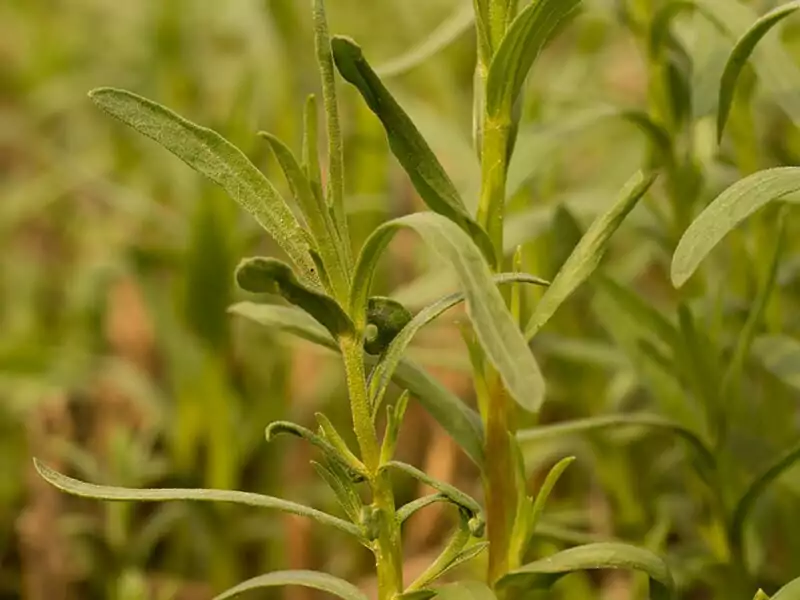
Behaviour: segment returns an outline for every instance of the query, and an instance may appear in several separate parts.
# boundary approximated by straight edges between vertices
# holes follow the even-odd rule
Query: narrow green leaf
[[[539,522],[545,506],[551,494],[554,487],[565,471],[577,458],[573,456],[564,458],[554,465],[546,477],[539,490],[535,499],[529,521],[531,529],[529,534],[533,534]]]
[[[439,600],[496,600],[497,598],[493,591],[484,583],[473,581],[463,581],[451,584],[439,588],[436,598]]]
[[[398,470],[435,489],[447,497],[449,501],[463,509],[471,518],[477,517],[478,519],[482,519],[482,510],[479,504],[472,498],[457,488],[445,482],[443,482],[430,476],[426,473],[411,465],[398,461],[391,461],[381,466],[381,470],[394,469]]]
[[[511,110],[538,55],[549,40],[558,24],[577,8],[581,0],[535,0],[519,13],[512,23],[502,40],[492,60],[487,78],[486,107],[488,114],[494,117],[511,114]]]
[[[531,590],[548,588],[557,580],[567,574],[576,571],[606,569],[622,569],[642,571],[649,576],[651,584],[651,594],[654,600],[665,600],[672,597],[674,586],[672,576],[663,560],[648,550],[622,543],[608,542],[575,547],[528,564],[503,576],[496,584],[497,589]]]
[[[752,482],[745,493],[737,503],[731,521],[731,539],[733,545],[739,552],[743,552],[744,536],[744,531],[748,518],[759,499],[772,483],[800,459],[800,443],[787,451]]]
[[[712,452],[698,434],[680,424],[656,415],[640,414],[628,414],[626,415],[613,415],[593,417],[537,427],[532,429],[523,430],[518,432],[517,437],[520,443],[538,442],[557,437],[573,435],[595,430],[625,426],[641,426],[667,430],[682,438],[690,444],[704,461],[706,465],[712,466],[716,463]]]
[[[342,76],[358,89],[367,104],[380,120],[386,132],[392,151],[407,173],[420,196],[432,210],[457,223],[473,240],[492,264],[495,260],[493,248],[487,234],[471,217],[452,181],[412,121],[383,84],[364,57],[361,48],[348,38],[334,37],[332,45],[335,62]]]
[[[537,305],[525,331],[525,338],[531,340],[554,314],[565,300],[595,271],[606,251],[611,237],[629,213],[648,190],[656,178],[655,174],[646,175],[638,171],[625,185],[618,198],[608,211],[594,221],[573,251]]]
[[[99,88],[89,93],[92,101],[106,112],[145,136],[154,140],[199,172],[220,186],[238,203],[253,216],[286,252],[301,271],[301,279],[313,287],[319,287],[320,281],[309,253],[309,248],[304,232],[284,200],[275,188],[241,151],[214,131],[198,126],[159,104],[127,91],[110,88]]]
[[[393,457],[395,452],[400,429],[407,408],[409,397],[409,393],[406,389],[402,393],[395,406],[391,406],[387,407],[387,419],[381,449],[381,464],[390,461]]]
[[[357,523],[359,519],[363,505],[358,494],[354,489],[346,475],[339,477],[336,472],[338,469],[333,468],[329,461],[327,466],[312,460],[311,463],[318,475],[328,486],[333,492],[340,505],[352,523]]]
[[[473,7],[468,4],[462,4],[455,9],[453,13],[420,43],[401,55],[375,68],[380,77],[387,78],[397,76],[405,73],[420,65],[448,46],[468,31],[473,24],[475,19]]]
[[[242,260],[236,270],[235,277],[239,286],[246,291],[253,293],[266,293],[279,295],[289,302],[303,309],[320,323],[336,338],[353,332],[353,324],[347,315],[333,298],[306,287],[296,279],[291,267],[276,259],[261,257],[253,257]]]
[[[297,571],[279,571],[255,577],[233,587],[214,598],[214,600],[226,600],[250,591],[273,587],[298,586],[309,588],[325,592],[346,600],[369,600],[366,595],[353,585],[343,580],[327,574],[313,571],[295,570]]]
[[[726,63],[720,84],[718,109],[717,130],[718,141],[721,140],[734,97],[734,93],[739,76],[747,61],[759,42],[773,27],[800,7],[800,3],[792,2],[778,7],[759,18],[736,43]]]
[[[442,385],[414,362],[407,358],[401,360],[394,373],[393,380],[401,389],[407,389],[477,465],[481,466],[483,462],[483,435],[480,417],[460,399]],[[338,352],[338,346],[327,330],[304,311],[289,307],[242,302],[230,308],[230,312],[270,328],[286,331],[322,347]],[[374,364],[378,360],[374,357],[366,356],[367,364]]]
[[[365,243],[359,256],[353,281],[350,313],[354,320],[357,331],[363,330],[368,295],[381,252],[389,243],[396,232],[403,228],[410,228],[420,235],[428,247],[453,267],[465,295],[467,312],[474,326],[478,338],[490,361],[500,374],[507,390],[521,406],[533,412],[537,411],[544,400],[544,380],[533,356],[494,283],[491,272],[481,253],[466,234],[447,218],[431,213],[418,213],[392,220],[377,228]]]
[[[800,599],[800,578],[797,578],[784,586],[775,593],[771,598],[771,600],[796,600]]]
[[[312,191],[318,199],[318,203],[324,205],[324,194],[322,190],[318,142],[319,135],[318,124],[318,108],[315,94],[309,94],[304,109],[303,126],[302,167],[307,179],[311,185]]]
[[[405,592],[396,596],[395,596],[393,600],[429,600],[437,596],[436,591],[432,590],[413,590],[415,591]]]
[[[361,462],[353,453],[326,415],[318,412],[315,416],[326,440],[330,443],[349,465],[355,465],[359,468],[362,468]]]
[[[452,562],[464,548],[470,538],[470,532],[462,521],[440,553],[436,558],[407,588],[408,591],[426,588],[444,574],[450,567]]]
[[[328,459],[336,462],[347,471],[352,481],[360,481],[366,478],[366,470],[363,464],[349,450],[342,452],[330,442],[304,427],[288,421],[275,421],[266,427],[265,434],[267,442],[271,442],[276,435],[287,434],[299,437],[321,450]]]
[[[317,61],[321,78],[324,108],[326,116],[326,126],[328,146],[327,193],[326,199],[334,218],[339,237],[343,241],[340,245],[345,260],[345,271],[349,273],[352,261],[347,219],[344,203],[345,188],[344,181],[344,154],[336,89],[335,72],[329,31],[325,9],[324,0],[313,0],[314,37]]]
[[[753,344],[752,353],[763,365],[766,369],[787,385],[800,391],[800,342],[785,335],[775,335],[758,337]]]
[[[403,524],[406,520],[421,510],[435,503],[442,502],[451,502],[450,498],[446,495],[441,493],[436,493],[425,496],[408,503],[399,508],[396,513],[396,518],[399,524]]]
[[[361,534],[358,528],[351,523],[306,506],[280,499],[253,493],[229,490],[207,489],[134,489],[92,484],[77,480],[57,472],[35,458],[34,465],[39,474],[49,483],[62,491],[81,497],[112,501],[141,501],[145,502],[184,501],[228,502],[262,508],[273,509],[313,519],[323,524],[332,526],[360,538]]]
[[[267,132],[259,132],[259,136],[266,140],[283,171],[292,193],[303,215],[322,257],[324,265],[333,286],[333,293],[342,298],[346,297],[349,282],[340,251],[341,242],[337,231],[323,198],[315,193],[311,183],[292,152],[281,140]]]
[[[692,276],[702,261],[721,240],[735,227],[769,202],[800,190],[800,167],[779,167],[760,171],[738,181],[717,196],[692,223],[683,234],[673,256],[671,268],[671,278],[674,285],[679,288]]]
[[[393,339],[386,350],[370,376],[369,389],[373,412],[377,411],[381,404],[386,391],[396,368],[403,356],[411,340],[422,327],[434,320],[443,313],[464,300],[466,296],[460,292],[445,297],[417,313]],[[518,282],[536,285],[548,285],[546,281],[534,276],[522,273],[506,273],[494,277],[494,282],[498,284]]]
[[[762,589],[759,589],[754,597],[754,600],[770,600],[770,596],[765,593]]]

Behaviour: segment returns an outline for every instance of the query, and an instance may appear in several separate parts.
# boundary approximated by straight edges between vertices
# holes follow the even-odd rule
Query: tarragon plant
[[[379,600],[524,598],[573,570],[629,568],[647,573],[652,598],[670,598],[674,592],[673,578],[665,561],[649,550],[615,541],[578,546],[526,564],[528,549],[549,494],[574,457],[565,457],[551,469],[537,492],[529,497],[519,443],[557,433],[551,426],[517,433],[515,411],[537,412],[545,399],[545,383],[529,344],[567,298],[597,269],[614,231],[654,184],[657,171],[635,172],[610,208],[592,223],[551,283],[522,271],[520,255],[506,256],[503,233],[509,161],[514,151],[525,82],[542,48],[579,8],[579,0],[474,0],[477,51],[473,137],[482,170],[477,213],[473,215],[431,148],[352,39],[329,36],[322,0],[313,0],[316,52],[320,72],[327,144],[325,169],[320,164],[317,100],[312,95],[305,105],[303,146],[299,157],[273,134],[261,133],[284,173],[293,199],[289,203],[241,151],[212,130],[200,127],[160,105],[125,90],[102,88],[89,93],[95,105],[163,146],[218,185],[255,218],[284,251],[289,262],[270,257],[244,258],[234,276],[243,291],[282,297],[288,305],[239,303],[230,312],[252,321],[292,333],[342,355],[357,448],[350,448],[325,415],[319,414],[316,432],[288,421],[268,424],[266,439],[287,433],[315,446],[320,456],[314,467],[342,505],[342,517],[299,504],[251,492],[210,489],[126,489],[83,483],[36,463],[40,473],[52,484],[75,495],[109,500],[230,502],[293,513],[345,532],[374,553]],[[354,254],[348,230],[342,137],[337,102],[337,73],[357,91],[382,124],[393,153],[430,211],[400,217],[380,225]],[[754,174],[726,191],[688,229],[678,245],[672,267],[673,282],[681,286],[723,235],[765,202],[800,189],[798,168],[788,167]],[[412,230],[432,253],[451,265],[461,289],[414,314],[392,298],[371,295],[372,282],[384,249],[400,229]],[[484,485],[483,502],[394,458],[398,435],[409,400],[417,401],[433,416],[480,469]],[[404,354],[419,329],[458,303],[464,303],[469,322],[461,329],[470,354],[478,411],[471,409]],[[436,502],[450,503],[458,517],[457,527],[437,558],[413,581],[404,580],[401,526],[412,514]],[[326,573],[281,570],[246,581],[216,597],[222,599],[260,588],[289,585],[307,586],[349,600],[366,598],[356,586]],[[653,115],[626,113],[654,142],[653,164],[665,171],[666,186],[675,195],[687,186],[671,132],[658,117],[656,105]],[[794,4],[760,19],[736,44],[722,79],[718,127],[722,134],[738,75],[761,36],[795,8]],[[668,428],[689,441],[701,458],[703,473],[714,486],[714,455],[704,439],[689,429],[655,416],[629,416],[563,426],[571,431],[629,424]],[[794,450],[758,481],[731,516],[731,546],[740,549],[743,522],[762,489],[799,456]],[[436,489],[435,493],[398,507],[390,477],[399,471]],[[487,570],[482,580],[440,584],[445,573],[487,551]],[[650,22],[652,59],[655,63],[671,15],[696,3],[680,2]],[[523,285],[546,287],[532,311],[523,310]],[[650,314],[653,328],[673,344],[681,343],[671,327]],[[647,317],[647,310],[609,283],[610,294]],[[403,391],[397,402],[384,408],[384,399],[392,382]],[[743,358],[737,354],[725,385],[734,386]],[[773,598],[797,598],[795,581]],[[690,316],[681,312],[685,330],[691,329]],[[378,431],[378,415],[385,411],[385,427]],[[686,220],[676,204],[678,226]],[[745,353],[753,335],[743,341]]]

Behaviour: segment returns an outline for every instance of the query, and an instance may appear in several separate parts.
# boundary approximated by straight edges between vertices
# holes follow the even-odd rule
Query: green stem
[[[481,193],[477,217],[479,222],[486,230],[495,248],[498,262],[497,268],[502,261],[503,241],[503,218],[504,214],[507,171],[507,153],[511,124],[510,116],[506,118],[485,118],[482,130],[481,169]]]
[[[379,531],[373,550],[375,555],[379,592],[378,600],[389,600],[403,591],[403,577],[400,529],[396,516],[395,501],[388,473],[380,471],[380,449],[374,427],[368,399],[362,347],[355,338],[345,337],[340,340],[340,346],[344,360],[346,377],[351,406],[354,428],[361,452],[361,458],[369,473],[369,480],[375,508],[379,511]]]

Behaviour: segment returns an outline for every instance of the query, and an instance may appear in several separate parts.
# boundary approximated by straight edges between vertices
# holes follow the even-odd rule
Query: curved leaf
[[[332,46],[335,62],[343,78],[356,87],[369,107],[381,121],[386,132],[392,151],[407,173],[420,196],[432,210],[446,217],[460,226],[481,249],[485,256],[492,264],[495,260],[493,247],[485,231],[472,219],[452,181],[412,121],[385,87],[364,57],[361,48],[350,39],[342,37],[333,37]]]
[[[469,31],[475,20],[473,8],[469,4],[464,4],[459,7],[418,45],[401,55],[377,67],[376,71],[379,76],[386,78],[400,75],[423,63],[448,46],[461,36]]]
[[[396,513],[396,518],[399,524],[403,523],[417,512],[430,505],[439,502],[450,502],[449,497],[442,493],[436,493],[419,498],[400,507]]]
[[[745,493],[737,503],[731,522],[731,539],[735,548],[742,550],[744,541],[744,529],[748,518],[759,499],[769,486],[788,469],[794,465],[800,458],[800,443],[786,452],[774,463],[753,481]]]
[[[650,579],[652,597],[656,600],[665,600],[672,597],[674,585],[670,572],[663,560],[648,550],[625,544],[613,542],[607,542],[575,547],[528,564],[503,576],[497,583],[496,587],[501,590],[510,588],[524,590],[542,589],[550,587],[556,580],[571,572],[585,570],[610,569],[622,569],[645,571]]]
[[[248,591],[272,587],[295,586],[305,587],[325,592],[346,600],[369,600],[366,595],[353,585],[343,580],[327,574],[313,571],[296,570],[298,571],[279,571],[252,578],[233,587],[214,598],[214,600],[227,600]]]
[[[735,227],[769,202],[800,190],[800,167],[778,167],[757,172],[735,183],[717,196],[692,223],[683,234],[673,256],[671,268],[671,278],[674,285],[679,288],[692,276],[702,261],[721,240]]]
[[[648,190],[656,178],[655,174],[646,175],[638,171],[624,186],[617,199],[608,211],[596,219],[591,225],[560,270],[538,303],[525,329],[525,336],[528,340],[532,339],[563,303],[596,269],[605,253],[610,239],[628,214]]]
[[[301,271],[301,279],[311,285],[319,288],[320,281],[310,256],[304,232],[284,200],[275,188],[241,151],[214,131],[194,124],[172,111],[154,102],[127,91],[110,88],[98,88],[88,94],[96,105],[117,119],[160,144],[196,170],[220,186],[238,203],[253,216],[286,252]]]
[[[486,110],[490,116],[510,115],[512,107],[518,96],[529,72],[541,50],[548,41],[557,25],[578,7],[581,0],[535,0],[519,13],[512,23],[502,40],[492,60],[487,77],[486,94]]]
[[[404,354],[411,340],[420,329],[457,304],[463,301],[466,296],[462,293],[455,293],[445,297],[425,308],[415,315],[391,342],[370,376],[369,389],[373,412],[377,411],[380,406],[396,367]],[[522,273],[506,273],[494,277],[495,284],[518,282],[536,285],[549,285],[546,281],[534,276]]]
[[[800,599],[800,577],[792,581],[781,588],[771,597],[771,600],[796,600]]]
[[[483,462],[483,437],[481,421],[476,412],[414,362],[406,358],[402,358],[391,378],[400,388],[407,389],[477,465],[481,466]],[[242,302],[231,307],[228,311],[265,326],[285,331],[318,345],[337,352],[340,351],[335,341],[325,329],[309,315],[300,309],[289,307]],[[376,364],[376,357],[366,356],[367,363]]]
[[[696,433],[678,423],[656,415],[640,414],[629,414],[625,415],[613,415],[593,417],[561,423],[546,425],[518,432],[517,438],[520,443],[534,442],[601,429],[624,426],[640,426],[665,429],[683,438],[696,450],[707,466],[712,466],[716,463],[713,454],[709,448]]]
[[[800,3],[794,2],[776,8],[759,18],[736,43],[727,61],[720,83],[717,126],[717,133],[718,141],[721,140],[734,97],[734,92],[738,78],[744,66],[758,43],[773,27],[800,7]]]
[[[402,228],[409,228],[415,231],[432,250],[453,267],[465,295],[467,312],[489,360],[499,372],[510,395],[523,407],[535,413],[544,401],[544,380],[533,356],[494,283],[489,268],[478,249],[464,232],[448,219],[433,213],[416,213],[387,222],[374,231],[364,244],[356,266],[351,295],[351,314],[354,319],[357,330],[363,329],[368,294],[381,252],[389,243],[396,232]]]
[[[302,285],[295,277],[291,267],[276,259],[263,257],[253,257],[242,260],[236,270],[235,277],[238,285],[246,291],[253,293],[267,293],[279,295],[291,303],[301,308],[317,320],[336,338],[353,332],[353,325],[350,319],[335,300],[325,294],[319,293]]]
[[[150,502],[173,501],[194,501],[227,502],[277,510],[314,519],[320,523],[338,528],[361,539],[361,533],[357,526],[321,511],[292,502],[258,494],[238,491],[211,489],[133,489],[92,484],[77,480],[59,473],[34,458],[34,465],[39,474],[49,483],[59,489],[75,496],[112,501],[139,501]]]

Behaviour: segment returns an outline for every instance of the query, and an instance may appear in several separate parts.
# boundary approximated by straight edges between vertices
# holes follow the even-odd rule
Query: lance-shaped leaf
[[[473,581],[463,581],[447,585],[439,589],[436,598],[439,600],[496,600],[498,596],[484,583]]]
[[[672,597],[674,586],[673,579],[664,561],[649,550],[621,543],[607,542],[574,547],[528,564],[503,576],[497,583],[497,588],[525,591],[549,588],[555,581],[571,572],[587,570],[612,569],[638,570],[647,574],[651,583],[651,595],[654,600],[666,600]]]
[[[251,257],[243,260],[236,269],[235,277],[239,286],[246,291],[253,293],[266,293],[279,295],[289,302],[303,309],[320,323],[336,338],[353,332],[353,324],[347,315],[333,298],[306,287],[296,279],[291,267],[276,259],[263,257]]]
[[[338,70],[344,78],[358,89],[367,104],[384,126],[392,151],[409,176],[415,188],[421,197],[432,210],[447,217],[465,230],[482,251],[489,261],[493,263],[495,259],[492,245],[485,231],[472,219],[452,181],[412,121],[386,88],[364,57],[361,48],[348,38],[334,37],[332,41],[333,54]]]
[[[483,438],[481,422],[477,414],[456,396],[410,359],[403,358],[394,372],[393,380],[398,386],[409,391],[477,465],[481,466],[483,462]],[[338,345],[325,328],[304,311],[291,307],[257,304],[249,302],[242,302],[230,308],[230,312],[270,328],[285,331],[320,346],[338,352]],[[367,363],[374,365],[377,359],[371,356],[366,356]]]
[[[597,268],[606,251],[611,237],[626,217],[651,186],[655,179],[655,174],[646,175],[638,171],[624,186],[617,200],[607,212],[597,218],[591,225],[557,274],[553,281],[538,303],[525,331],[525,335],[528,340],[532,339],[563,303]]]
[[[396,368],[403,356],[411,340],[422,327],[434,320],[439,316],[465,299],[465,294],[460,292],[449,295],[430,305],[415,315],[391,341],[370,377],[369,386],[370,397],[373,413],[377,411],[381,404],[386,391]],[[495,276],[494,280],[496,284],[519,282],[536,285],[548,285],[548,282],[535,276],[523,273],[506,273]]]
[[[199,172],[220,186],[238,203],[254,217],[286,252],[300,270],[303,281],[318,288],[319,283],[304,232],[284,200],[275,188],[241,151],[214,131],[195,124],[159,104],[127,91],[109,88],[100,88],[90,92],[90,99],[103,110],[139,132],[157,142]]]
[[[91,484],[61,474],[35,459],[34,467],[44,479],[57,488],[76,496],[111,501],[137,501],[152,502],[175,501],[198,501],[232,503],[277,510],[314,519],[323,524],[332,526],[360,538],[361,534],[357,526],[321,511],[292,502],[259,494],[238,491],[211,489],[137,489]]]
[[[381,253],[398,230],[408,228],[419,234],[428,247],[454,268],[466,300],[466,308],[480,342],[489,360],[500,374],[508,392],[523,407],[535,413],[544,401],[544,380],[533,356],[494,283],[491,272],[481,253],[468,236],[451,221],[434,213],[417,213],[387,222],[374,231],[364,244],[356,266],[353,282],[350,313],[358,330],[363,330],[368,296],[372,281]]]
[[[786,452],[753,481],[736,505],[731,522],[731,538],[733,545],[740,553],[743,549],[744,537],[744,530],[748,519],[757,502],[772,483],[800,459],[800,443]]]
[[[785,384],[800,391],[800,342],[787,336],[781,335],[774,336],[763,336],[756,339],[753,345],[752,353],[763,365],[771,373]]]
[[[720,83],[717,126],[717,132],[718,140],[721,140],[734,97],[735,87],[741,72],[759,42],[773,27],[800,7],[800,3],[794,2],[778,7],[759,18],[736,43],[727,61]]]
[[[344,600],[369,600],[367,596],[356,587],[346,581],[324,573],[313,571],[297,570],[295,571],[279,571],[255,577],[239,584],[217,596],[213,600],[226,600],[254,590],[276,587],[295,586],[304,587],[328,593]]]
[[[671,268],[671,278],[674,285],[679,288],[692,276],[702,261],[725,236],[738,225],[769,202],[800,190],[800,167],[778,167],[757,172],[734,183],[713,200],[686,230],[680,240],[673,256]]]
[[[353,481],[359,481],[366,478],[366,471],[364,465],[348,450],[342,451],[326,440],[308,429],[294,423],[285,421],[277,421],[272,423],[266,428],[265,435],[267,442],[272,441],[276,435],[289,434],[302,438],[322,451],[328,459],[334,461],[347,471]]]
[[[435,503],[442,502],[451,502],[447,495],[440,493],[435,493],[417,499],[404,505],[397,510],[396,515],[397,522],[401,524],[403,523],[417,512]]]
[[[509,115],[529,72],[541,50],[549,40],[556,26],[580,5],[580,0],[535,0],[520,12],[511,24],[493,58],[489,70],[487,82],[486,103],[487,112],[492,116]]]

